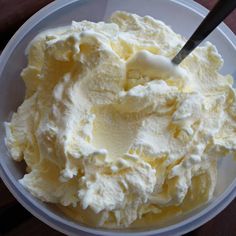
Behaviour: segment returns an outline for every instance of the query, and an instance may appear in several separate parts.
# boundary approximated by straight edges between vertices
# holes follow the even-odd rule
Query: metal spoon
[[[172,63],[176,65],[180,64],[185,58],[187,56],[209,35],[236,7],[236,0],[219,0],[213,8],[208,14],[193,34],[183,47],[176,56],[172,59]]]

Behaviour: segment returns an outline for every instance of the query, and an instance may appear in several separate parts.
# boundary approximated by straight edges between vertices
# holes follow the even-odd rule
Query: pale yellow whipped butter
[[[236,148],[236,101],[235,91],[232,87],[233,80],[231,76],[223,76],[218,72],[224,62],[215,47],[210,43],[198,48],[182,62],[178,68],[169,63],[186,41],[163,23],[148,16],[143,17],[125,12],[117,12],[112,15],[110,23],[74,22],[70,26],[46,31],[35,38],[28,47],[28,66],[21,72],[26,85],[26,99],[13,116],[11,122],[6,123],[6,143],[14,160],[18,161],[25,160],[27,167],[27,173],[19,182],[35,196],[43,201],[57,203],[66,214],[87,224],[113,228],[133,226],[138,222],[144,221],[146,226],[164,218],[169,219],[190,209],[199,204],[212,198],[217,178],[216,162],[218,158],[234,152]]]

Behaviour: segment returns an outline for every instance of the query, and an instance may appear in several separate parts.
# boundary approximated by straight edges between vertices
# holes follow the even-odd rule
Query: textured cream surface
[[[115,12],[109,23],[75,22],[70,26],[46,31],[35,38],[28,47],[28,66],[21,72],[26,86],[26,99],[13,116],[11,122],[6,123],[6,143],[14,160],[19,161],[24,160],[27,165],[27,173],[19,182],[37,198],[44,201],[59,204],[67,214],[86,223],[106,227],[127,227],[138,220],[162,215],[167,218],[185,211],[204,201],[212,199],[217,177],[216,163],[218,158],[236,150],[236,101],[235,91],[232,87],[232,76],[223,76],[218,72],[224,61],[210,42],[198,48],[177,68],[171,68],[168,62],[179,51],[185,40],[163,23],[148,16],[143,17],[123,12]]]

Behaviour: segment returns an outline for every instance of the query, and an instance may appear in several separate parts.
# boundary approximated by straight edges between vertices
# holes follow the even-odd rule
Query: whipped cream
[[[159,55],[157,55],[153,54],[146,50],[142,50],[135,53],[127,62],[127,68],[128,72],[130,70],[139,71],[142,76],[147,76],[152,78],[156,78],[157,77],[160,79],[173,76],[173,77],[180,78],[185,76],[185,70],[173,64],[169,58]]]
[[[209,42],[198,48],[178,66],[172,65],[170,61],[186,41],[162,22],[147,16],[143,17],[125,12],[116,12],[111,16],[110,23],[74,22],[70,26],[49,30],[38,35],[28,46],[28,64],[21,74],[26,86],[26,95],[25,100],[6,126],[6,143],[14,160],[19,161],[24,160],[27,165],[27,172],[19,182],[35,196],[43,201],[57,204],[67,214],[88,224],[110,228],[137,227],[144,221],[146,226],[152,224],[150,219],[169,219],[194,207],[212,198],[217,180],[217,158],[236,151],[235,121],[236,113],[236,100],[235,91],[232,87],[233,80],[230,75],[223,76],[218,72],[224,62],[215,47]]]

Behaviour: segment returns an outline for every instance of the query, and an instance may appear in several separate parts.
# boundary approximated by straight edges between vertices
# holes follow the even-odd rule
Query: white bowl
[[[24,98],[24,86],[23,82],[20,78],[20,72],[26,65],[27,59],[24,52],[28,44],[39,32],[52,27],[70,24],[72,20],[80,21],[86,19],[92,21],[100,21],[106,19],[114,10],[124,10],[142,15],[150,15],[163,21],[170,26],[177,32],[188,38],[208,11],[193,1],[187,0],[128,0],[124,1],[112,0],[83,0],[79,1],[71,0],[57,0],[41,10],[28,20],[17,32],[12,38],[2,53],[0,60],[0,120],[1,124],[0,129],[0,173],[1,177],[9,189],[19,202],[35,216],[50,226],[68,235],[107,235],[111,236],[118,235],[134,235],[138,236],[145,235],[179,235],[195,229],[212,218],[226,207],[236,197],[236,161],[233,161],[230,157],[222,159],[219,164],[218,182],[213,200],[196,209],[185,215],[180,216],[173,221],[167,223],[160,228],[146,228],[141,231],[127,230],[106,230],[88,227],[73,221],[60,213],[51,205],[42,202],[36,199],[20,185],[18,181],[24,174],[24,164],[14,162],[7,151],[4,142],[5,131],[4,133],[3,121],[9,120],[12,113],[20,105]],[[222,23],[220,27],[211,34],[208,40],[215,44],[226,62],[222,69],[222,73],[232,73],[236,78],[236,36]]]

